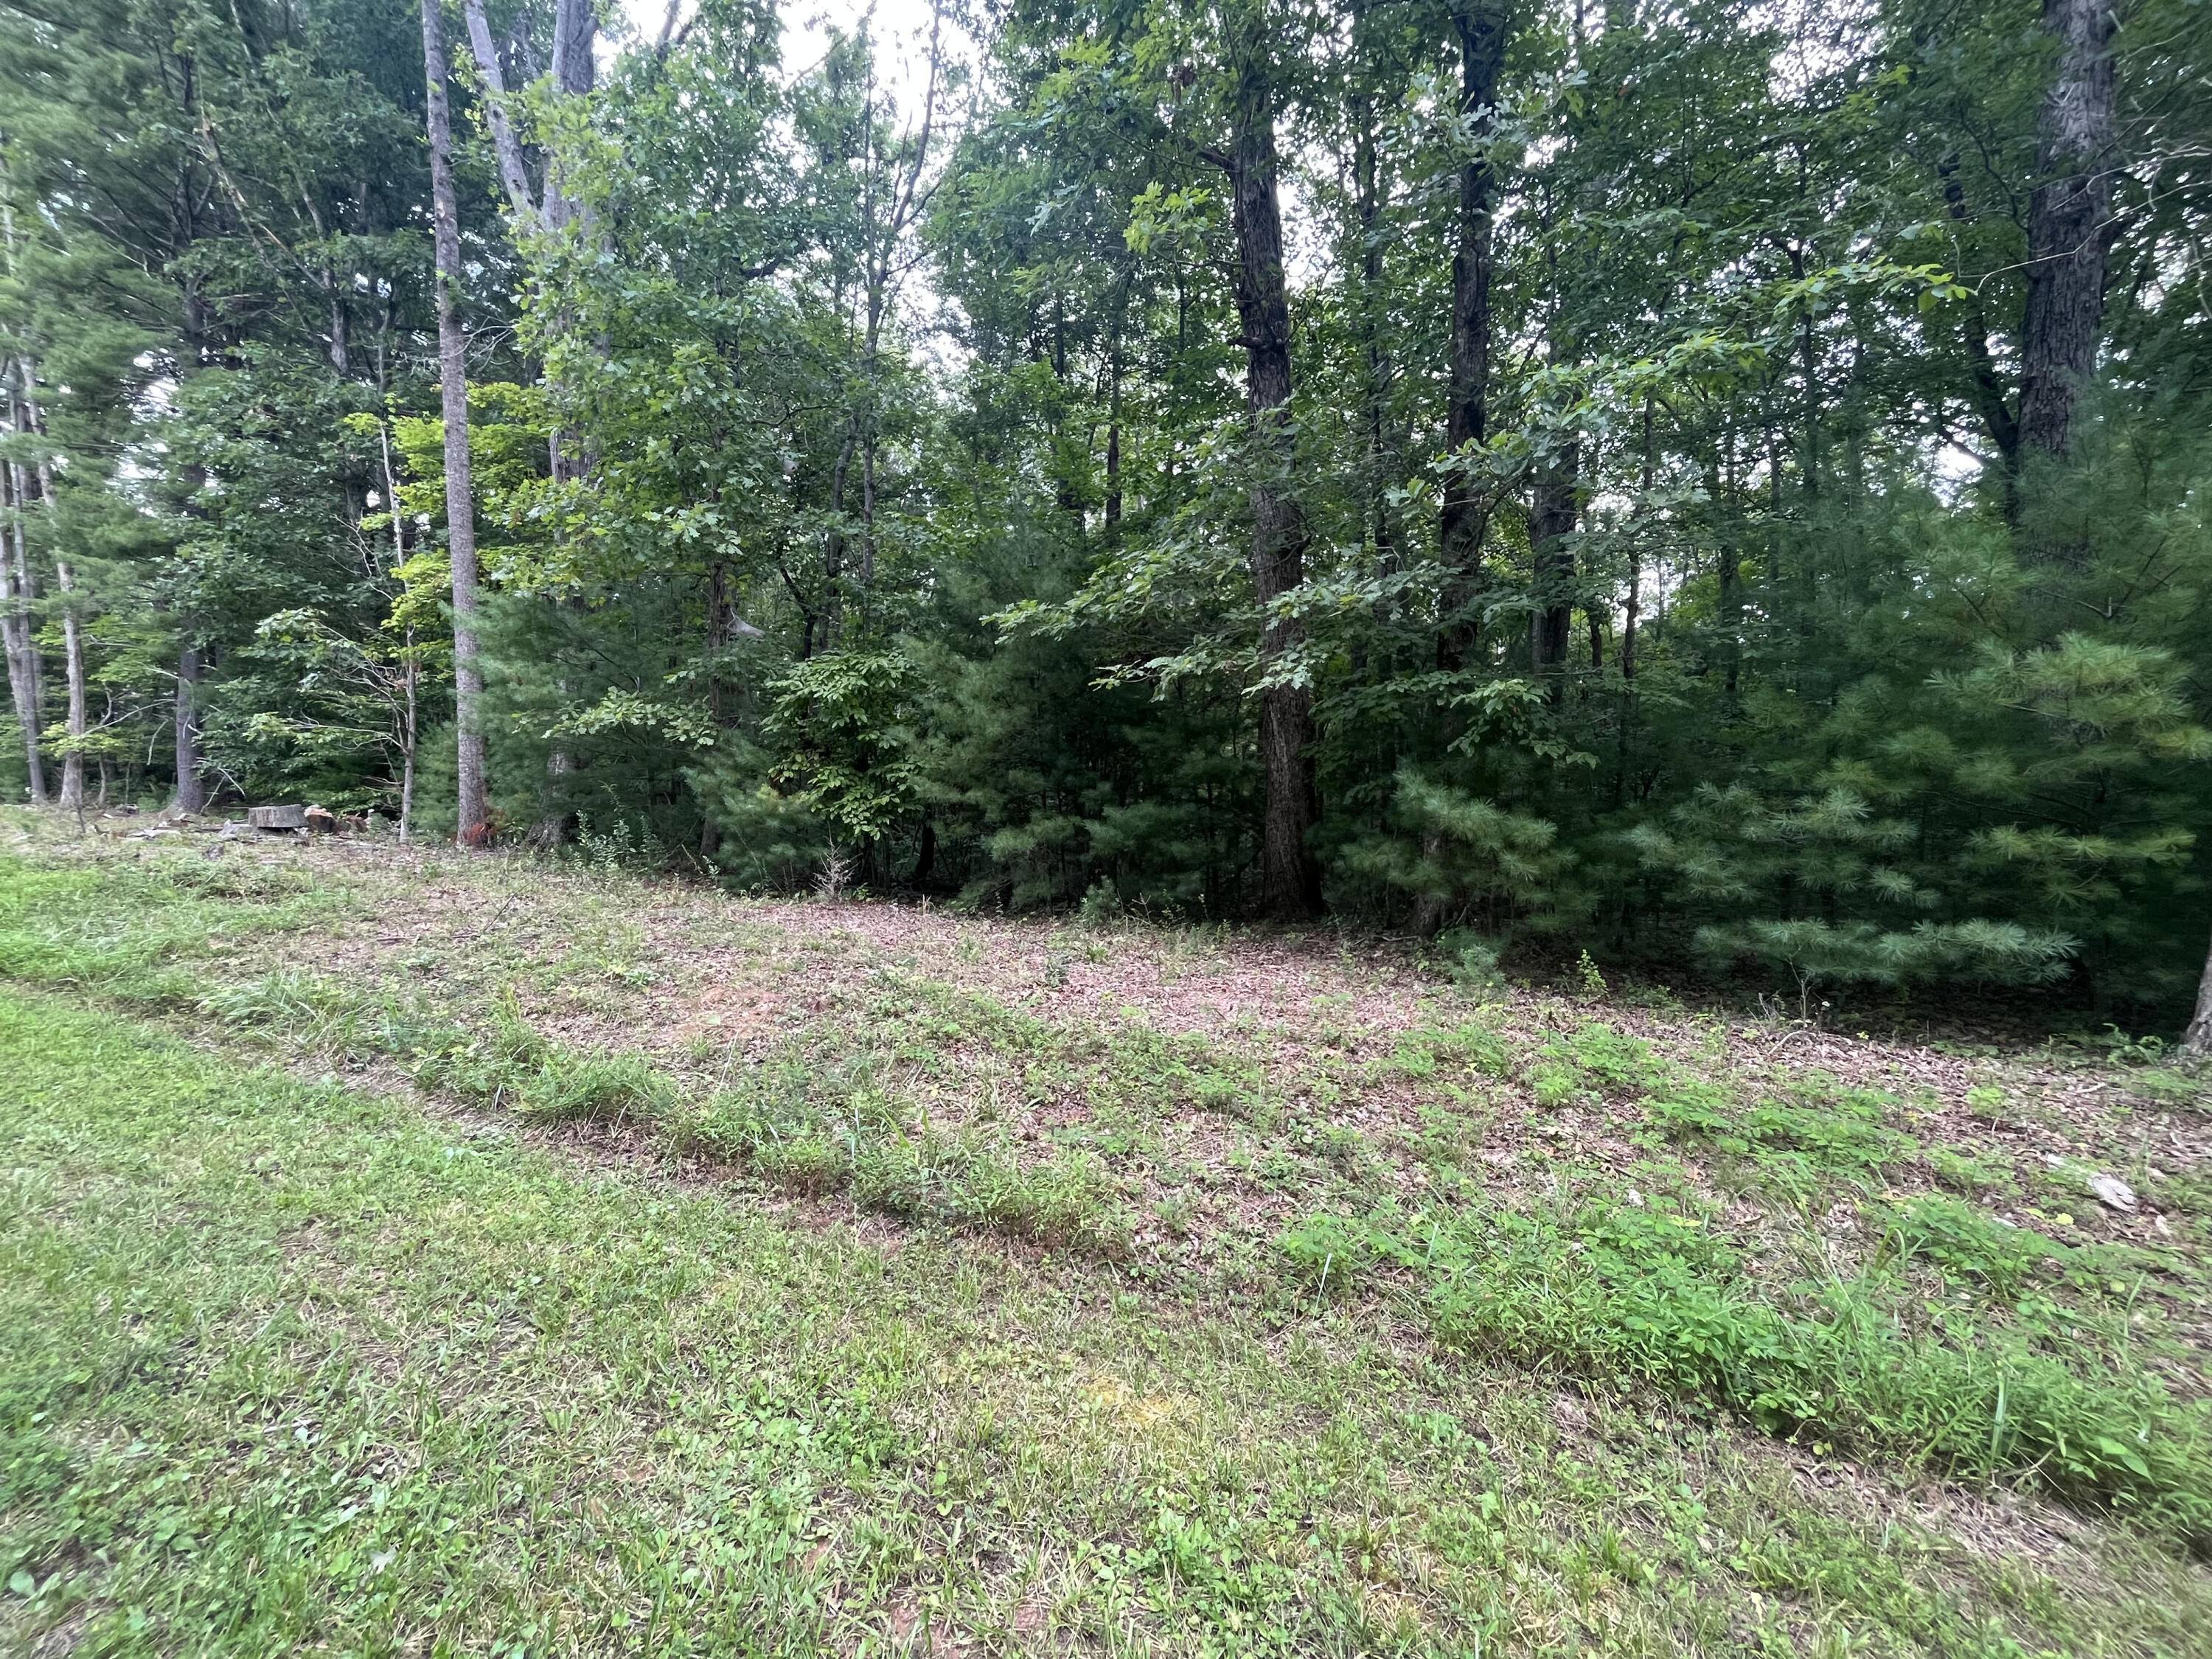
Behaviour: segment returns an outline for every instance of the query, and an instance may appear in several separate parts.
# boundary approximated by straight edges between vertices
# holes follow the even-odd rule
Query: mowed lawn
[[[313,1050],[249,1044],[187,994],[258,923],[243,908],[74,932],[70,946],[124,963],[106,981],[60,963],[20,905],[0,1000],[0,1640],[21,1653],[1432,1653],[2204,1654],[2212,1638],[2212,1583],[2183,1528],[2124,1503],[2057,1504],[2034,1471],[1951,1483],[1904,1451],[1849,1460],[1811,1435],[1765,1432],[1729,1404],[1449,1342],[1385,1283],[1340,1295],[1288,1267],[1279,1293],[1225,1292],[1219,1279],[1146,1271],[1143,1253],[1022,1236],[921,1206],[904,1214],[716,1174],[647,1138],[556,1134]],[[315,896],[283,927],[328,924]]]

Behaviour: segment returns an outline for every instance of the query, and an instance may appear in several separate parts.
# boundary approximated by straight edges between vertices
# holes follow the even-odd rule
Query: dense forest
[[[763,0],[681,0],[652,24],[562,0],[9,0],[0,9],[0,347],[9,392],[0,489],[11,725],[0,791],[77,812],[140,802],[204,813],[307,799],[421,836],[666,860],[741,888],[910,890],[982,905],[1198,918],[1337,916],[1427,934],[1470,976],[1515,958],[1742,975],[1803,1000],[1856,987],[2008,990],[2093,1020],[2182,1027],[2212,925],[2212,9],[2192,0],[1618,0],[1015,1],[799,39]],[[2212,975],[2190,1035],[2212,1045]]]

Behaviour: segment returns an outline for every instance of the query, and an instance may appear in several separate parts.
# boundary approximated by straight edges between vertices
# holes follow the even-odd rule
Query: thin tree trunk
[[[856,441],[856,428],[849,424],[833,470],[830,495],[830,523],[824,539],[824,601],[822,609],[821,650],[827,652],[836,650],[842,630],[845,536],[842,523],[848,476]],[[802,650],[802,658],[810,653]]]
[[[1235,289],[1247,362],[1248,405],[1254,442],[1254,479],[1248,492],[1254,520],[1251,564],[1257,599],[1267,609],[1300,586],[1308,533],[1303,507],[1289,487],[1296,460],[1289,406],[1293,389],[1291,330],[1279,199],[1274,100],[1256,12],[1247,16],[1237,49],[1234,125],[1230,152],[1208,156],[1226,173],[1231,187],[1237,255]],[[1321,872],[1306,841],[1319,816],[1310,692],[1303,685],[1278,683],[1260,693],[1260,745],[1266,777],[1261,903],[1267,914],[1288,919],[1316,915],[1322,909]],[[1294,618],[1270,616],[1263,624],[1261,655],[1269,669],[1300,641],[1303,627]]]
[[[2063,459],[2069,451],[2074,406],[2094,371],[2102,319],[2107,252],[2118,228],[2112,210],[2112,174],[2110,161],[2117,118],[2117,77],[2112,44],[2118,18],[2110,0],[2044,0],[2044,25],[2060,42],[2060,64],[2039,119],[2038,184],[2030,202],[2027,288],[2021,339],[2020,442],[2029,453]]]
[[[1530,520],[1534,597],[1537,608],[1531,613],[1532,665],[1538,678],[1553,676],[1552,698],[1555,702],[1564,697],[1572,608],[1571,592],[1574,566],[1573,555],[1565,538],[1573,533],[1577,521],[1579,488],[1579,446],[1568,445],[1546,471],[1535,487]]]
[[[1492,222],[1491,196],[1492,169],[1487,155],[1479,150],[1462,165],[1454,261],[1446,444],[1454,451],[1486,438],[1486,395],[1490,345]],[[1440,517],[1440,545],[1449,578],[1446,609],[1455,614],[1440,644],[1444,659],[1457,662],[1472,645],[1475,625],[1464,616],[1480,581],[1480,563],[1486,514],[1480,494],[1466,473],[1455,473],[1447,485]],[[1455,0],[1451,16],[1461,53],[1460,113],[1471,124],[1477,143],[1487,137],[1508,36],[1507,5],[1499,0]]]
[[[64,753],[59,803],[66,810],[81,812],[84,804],[84,765],[82,750],[88,728],[87,685],[82,624],[76,603],[73,570],[62,551],[57,495],[51,461],[42,458],[36,463],[36,473],[50,533],[57,588],[62,596],[68,748]],[[23,365],[23,380],[27,392],[25,410],[31,429],[44,431],[43,415],[38,402],[27,393],[35,385],[28,362]]]
[[[82,750],[88,730],[85,665],[82,630],[76,602],[73,574],[67,561],[57,556],[55,562],[57,586],[62,596],[67,690],[67,734],[70,744],[64,758],[59,803],[65,810],[81,811],[84,804],[84,764]]]
[[[27,549],[27,483],[26,471],[20,463],[9,463],[0,478],[0,506],[12,508],[9,528],[13,555],[0,581],[0,638],[4,638],[12,698],[25,742],[29,799],[43,805],[48,795],[41,750],[42,684],[31,609],[34,596]],[[0,236],[4,236],[5,266],[11,278],[16,274],[15,226],[11,196],[0,195]],[[22,364],[22,398],[9,397],[9,420],[19,434],[30,427],[28,364]]]
[[[1360,327],[1366,410],[1367,478],[1364,482],[1378,565],[1385,574],[1395,574],[1397,560],[1388,492],[1387,399],[1392,368],[1381,336],[1383,265],[1379,153],[1373,97],[1364,89],[1353,99],[1354,144],[1353,173],[1356,212],[1361,236],[1360,283]],[[1365,16],[1364,6],[1355,11],[1355,39]]]
[[[417,754],[419,661],[416,655],[416,635],[411,623],[406,630],[407,669],[405,688],[403,772],[398,830],[399,839],[404,845],[410,840]]]
[[[1989,342],[1989,326],[1977,291],[1965,308],[1961,326],[1974,405],[1999,453],[2002,473],[2002,507],[2008,521],[2017,519],[2019,506],[2018,476],[2021,441],[2019,423],[2012,410]],[[1957,176],[1961,158],[1954,151],[1939,162],[1938,174],[1950,220],[1963,228],[1970,222],[1964,190]]]
[[[33,805],[46,805],[48,798],[41,746],[40,686],[31,614],[32,594],[22,522],[25,511],[23,468],[12,463],[0,471],[0,505],[8,508],[9,550],[0,557],[1,588],[0,629],[3,629],[12,702],[21,730],[28,775],[28,797]]]
[[[196,691],[202,674],[202,656],[197,646],[186,644],[179,649],[174,710],[176,789],[174,809],[178,813],[198,813],[206,805],[206,793],[200,771],[199,719]]]
[[[480,724],[483,684],[477,639],[477,575],[469,443],[465,330],[458,310],[461,264],[440,0],[422,0],[422,21],[434,227],[435,279],[455,659],[459,788],[459,838],[470,845],[482,844],[488,834],[484,743]]]

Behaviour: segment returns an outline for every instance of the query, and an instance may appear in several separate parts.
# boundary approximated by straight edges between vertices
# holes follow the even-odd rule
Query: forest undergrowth
[[[0,1628],[33,1650],[246,1650],[242,1632],[370,1650],[1450,1651],[2191,1652],[2212,1610],[2212,1334],[2203,1277],[2212,1242],[2212,1131],[2200,1082],[2137,1048],[1919,1042],[1688,1006],[1662,990],[1454,981],[1407,943],[1372,935],[1005,920],[892,904],[751,901],[626,869],[342,839],[115,838],[22,811],[0,826],[0,1030],[18,1115],[0,1347]]]

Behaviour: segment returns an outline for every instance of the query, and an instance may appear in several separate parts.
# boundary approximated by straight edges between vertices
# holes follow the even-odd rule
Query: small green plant
[[[1588,951],[1583,950],[1575,969],[1581,990],[1585,996],[1595,999],[1607,996],[1609,988],[1603,975]]]
[[[852,1163],[846,1147],[820,1132],[805,1132],[787,1139],[771,1139],[752,1148],[752,1166],[763,1178],[793,1191],[815,1198],[842,1188],[851,1176]]]
[[[1468,929],[1455,929],[1439,936],[1433,948],[1448,976],[1463,990],[1478,993],[1501,987],[1504,982],[1499,966],[1507,942]]]
[[[1953,1198],[1931,1196],[1910,1200],[1895,1209],[1884,1243],[1903,1258],[1922,1257],[1934,1263],[1948,1280],[1971,1280],[1985,1287],[1992,1296],[2008,1302],[2016,1298],[2034,1269],[2045,1260],[2064,1257],[2067,1248],[2027,1229],[2009,1225]]]
[[[1500,1078],[1509,1074],[1510,1061],[1504,1042],[1491,1026],[1478,1018],[1449,1029],[1425,1025],[1405,1033],[1396,1041],[1389,1065],[1401,1076],[1414,1079],[1464,1080],[1477,1076]]]
[[[638,1057],[622,1054],[579,1054],[556,1050],[544,1054],[535,1072],[520,1079],[507,1103],[523,1117],[538,1122],[595,1121],[617,1123],[636,1119],[653,1120],[665,1116],[675,1102],[673,1084]]]
[[[1084,896],[1076,913],[1078,922],[1087,927],[1102,930],[1120,920],[1123,914],[1123,906],[1118,892],[1112,884],[1102,878],[1092,884]]]
[[[1826,1179],[1839,1176],[1863,1182],[1916,1155],[1917,1142],[1883,1124],[1883,1115],[1898,1103],[1878,1091],[1811,1087],[1792,1098],[1759,1100],[1746,1108],[1717,1085],[1676,1079],[1664,1093],[1644,1101],[1645,1118],[1671,1139],[1704,1145],[1729,1158],[1747,1160],[1752,1173],[1800,1203],[1808,1200]]]
[[[1591,1022],[1565,1036],[1545,1042],[1530,1055],[1531,1081],[1536,1084],[1539,1098],[1551,1104],[1583,1088],[1614,1093],[1662,1085],[1668,1070],[1653,1058],[1649,1042],[1600,1022]]]
[[[1990,1152],[1971,1153],[1959,1152],[1939,1147],[1930,1147],[1926,1155],[1929,1168],[1938,1183],[1954,1191],[1966,1194],[2007,1191],[2014,1187],[2014,1171],[2009,1161]]]

